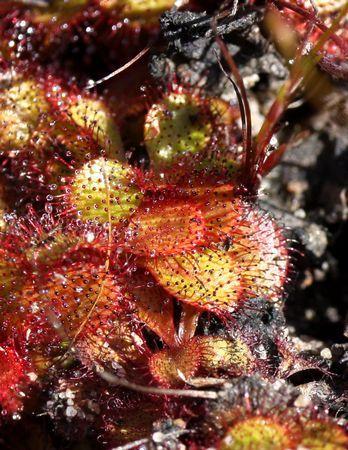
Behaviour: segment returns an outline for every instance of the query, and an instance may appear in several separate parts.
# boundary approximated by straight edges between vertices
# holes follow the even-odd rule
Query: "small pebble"
[[[65,413],[67,417],[75,417],[77,415],[77,411],[74,407],[70,406],[69,405],[66,409]]]
[[[325,359],[330,359],[332,358],[332,354],[330,349],[328,348],[323,348],[325,349],[321,350],[320,355]]]

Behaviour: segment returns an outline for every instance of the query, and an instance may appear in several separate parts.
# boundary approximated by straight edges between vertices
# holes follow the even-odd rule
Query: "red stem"
[[[280,6],[291,10],[300,15],[306,19],[312,21],[321,31],[325,32],[329,31],[329,27],[328,27],[317,17],[313,13],[309,12],[302,8],[298,6],[283,0],[272,0],[272,2]],[[332,34],[330,37],[338,46],[346,52],[348,51],[348,46],[346,42],[338,36],[336,34]]]
[[[252,141],[252,126],[251,113],[247,94],[243,80],[237,67],[224,42],[217,36],[217,41],[220,47],[222,53],[227,63],[236,82],[239,92],[236,92],[238,97],[239,93],[241,98],[240,104],[241,114],[243,122],[243,143],[245,158],[244,168],[246,185],[251,188],[251,182],[254,177],[255,153]]]

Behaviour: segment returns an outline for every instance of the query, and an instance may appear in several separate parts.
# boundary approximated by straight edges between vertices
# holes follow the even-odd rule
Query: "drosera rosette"
[[[88,159],[102,154],[114,157],[122,157],[122,146],[117,124],[111,111],[101,99],[80,90],[71,83],[67,84],[65,80],[33,66],[30,70],[18,66],[8,70],[4,77],[0,100],[2,107],[0,122],[3,130],[0,136],[0,146],[5,165],[5,178],[10,179],[20,201],[29,197],[34,200],[37,196],[43,201],[48,193],[52,194],[65,177],[70,175]]]
[[[247,336],[247,324],[237,326],[252,300],[262,298],[267,305],[282,305],[289,269],[289,250],[282,229],[257,204],[259,181],[278,161],[285,147],[274,149],[269,145],[280,116],[290,100],[290,96],[276,100],[255,142],[251,140],[250,113],[243,83],[237,83],[237,96],[240,101],[242,124],[242,150],[237,154],[238,170],[217,171],[214,178],[210,176],[214,167],[209,159],[193,173],[191,169],[206,153],[200,149],[194,159],[191,150],[186,157],[194,163],[188,170],[182,165],[182,180],[186,173],[187,182],[170,184],[125,162],[113,148],[119,149],[120,139],[113,126],[112,118],[96,97],[85,95],[78,88],[66,89],[51,76],[47,83],[49,109],[57,113],[52,142],[59,142],[58,155],[47,161],[63,162],[66,169],[55,171],[59,194],[50,197],[45,220],[29,219],[30,225],[20,222],[4,231],[4,278],[1,325],[4,341],[16,336],[25,350],[26,359],[40,382],[70,377],[72,367],[79,367],[115,384],[104,392],[111,411],[104,416],[112,434],[122,443],[144,435],[155,420],[163,419],[163,403],[152,396],[158,394],[168,403],[166,395],[203,397],[203,393],[189,388],[221,381],[227,387],[226,378],[253,374],[258,370],[266,377],[272,377],[280,366],[270,361],[271,369],[264,370],[257,360],[261,354],[251,340],[259,337],[255,330]],[[188,441],[192,448],[204,448],[209,440],[222,448],[230,448],[231,439],[243,448],[245,441],[259,444],[266,432],[267,443],[290,448],[296,443],[309,442],[317,426],[311,424],[308,428],[293,408],[284,416],[282,402],[279,412],[273,402],[251,408],[247,394],[238,395],[238,386],[224,394],[213,390],[207,398],[216,398],[216,403],[204,405],[209,416],[202,418],[197,413],[192,428],[200,431]],[[186,121],[183,149],[192,141],[200,148],[211,123],[196,130],[197,121],[189,105]],[[269,387],[255,381],[255,402],[268,396]],[[82,135],[83,145],[59,151],[71,137]],[[215,314],[221,323],[220,330],[206,324]],[[122,393],[129,398],[123,415],[119,397]],[[230,146],[217,139],[221,152],[229,151]],[[336,426],[334,439],[340,443],[340,428]],[[239,78],[232,61],[227,58],[234,76]],[[134,390],[146,394],[138,402]],[[275,334],[266,329],[265,333],[271,342]],[[243,378],[240,390],[249,385]],[[210,151],[215,149],[213,142],[209,142]],[[168,173],[176,165],[169,165]],[[112,392],[116,402],[112,406]]]
[[[141,262],[167,291],[181,301],[200,308],[224,314],[232,311],[246,300],[258,296],[264,297],[274,301],[281,300],[287,278],[289,266],[289,255],[286,242],[281,230],[270,216],[263,214],[254,199],[258,192],[261,178],[274,167],[285,150],[286,144],[281,145],[278,149],[272,149],[271,140],[280,119],[297,89],[311,72],[315,64],[311,54],[297,57],[295,67],[274,101],[256,138],[252,139],[251,112],[243,82],[233,60],[223,43],[219,41],[222,52],[236,81],[235,86],[241,111],[243,135],[242,145],[243,150],[239,169],[233,180],[238,189],[229,189],[224,181],[220,180],[225,197],[219,198],[220,193],[217,189],[217,198],[201,206],[202,220],[194,210],[194,220],[201,226],[200,237],[205,230],[218,237],[187,251],[179,247],[176,255],[174,247],[169,249],[172,253],[161,255],[161,248],[154,249],[152,258],[144,257]],[[143,225],[153,232],[152,225],[156,220],[147,220],[144,214]],[[306,72],[295,70],[303,63],[303,58],[308,58]],[[195,204],[197,193],[193,188],[190,192],[195,199],[187,199],[189,204]],[[137,233],[141,226],[137,229],[131,226],[130,235]],[[168,252],[168,247],[164,238],[163,251]],[[147,213],[155,212],[155,209],[148,208]],[[139,252],[138,242],[134,251]],[[171,130],[171,121],[167,125]],[[195,233],[191,233],[194,242]],[[201,185],[204,188],[204,178]],[[162,216],[157,222],[161,222]]]
[[[160,289],[148,274],[145,293],[136,288],[125,281],[123,270],[128,270],[116,254],[110,253],[107,246],[109,242],[99,228],[81,228],[71,229],[48,215],[41,220],[33,213],[25,220],[20,220],[9,226],[3,241],[7,249],[7,256],[16,251],[22,262],[8,284],[2,300],[2,333],[7,337],[17,336],[24,348],[33,373],[42,382],[61,369],[77,361],[92,370],[110,370],[123,378],[137,380],[141,377],[144,383],[150,379],[162,386],[182,384],[179,369],[189,377],[199,373],[215,374],[219,366],[223,371],[227,366],[232,370],[236,363],[233,354],[241,350],[241,344],[215,338],[221,347],[218,353],[214,349],[214,338],[204,337],[194,337],[195,324],[186,319],[189,338],[180,341],[174,323],[173,299],[169,299],[164,289]],[[187,345],[198,347],[197,371],[187,373],[181,363],[182,357],[178,362],[178,371],[172,380],[165,368],[153,369],[155,358],[170,360]],[[164,348],[161,354],[155,347],[161,342]],[[98,231],[102,234],[91,240],[91,235]],[[17,287],[15,280],[21,281]]]
[[[242,306],[243,302],[251,298],[261,296],[273,301],[281,300],[288,276],[289,264],[289,250],[281,229],[270,215],[265,214],[252,199],[261,166],[254,165],[242,155],[238,159],[238,169],[233,172],[219,171],[212,175],[216,167],[213,159],[207,159],[203,169],[197,161],[206,159],[205,149],[209,149],[209,139],[204,135],[207,130],[213,131],[211,121],[206,125],[201,125],[199,117],[203,109],[211,108],[211,104],[202,99],[201,109],[197,112],[197,104],[193,108],[198,118],[193,116],[191,100],[185,105],[180,102],[174,108],[178,108],[180,121],[184,118],[186,126],[179,126],[171,116],[167,117],[161,108],[154,107],[152,125],[157,135],[151,143],[154,153],[164,145],[169,145],[166,158],[153,156],[155,166],[161,167],[162,182],[154,174],[152,193],[150,183],[143,201],[132,217],[121,242],[127,252],[137,256],[139,265],[150,271],[159,284],[177,299],[196,307],[224,314]],[[180,160],[186,148],[190,149],[185,155],[185,164],[179,163],[182,183],[178,182],[175,159]],[[246,170],[250,172],[250,192],[244,187]],[[215,140],[222,154],[229,151],[222,141]],[[170,185],[166,184],[166,174],[177,179]],[[174,93],[182,100],[184,92]],[[150,171],[147,180],[152,180]],[[199,141],[193,140],[196,135]]]
[[[296,407],[296,399],[299,393],[293,388],[281,381],[272,385],[260,379],[245,377],[231,382],[219,401],[206,405],[206,415],[198,419],[193,419],[193,432],[188,439],[188,447],[194,449],[211,447],[226,450],[252,450],[262,448],[270,450],[296,449],[300,447],[311,449],[345,449],[348,442],[348,436],[345,429],[323,412],[319,412],[312,404],[305,409]]]
[[[79,258],[68,259],[60,257],[50,268],[43,266],[30,274],[30,278],[24,282],[13,302],[10,296],[4,298],[2,308],[2,327],[7,336],[16,336],[25,350],[27,360],[31,365],[31,371],[40,382],[45,383],[60,370],[78,362],[97,373],[110,371],[122,379],[156,383],[160,386],[176,386],[186,383],[185,376],[189,379],[195,375],[230,373],[248,372],[252,364],[252,358],[246,344],[241,339],[232,341],[221,337],[195,336],[195,311],[185,312],[194,319],[182,315],[184,324],[180,326],[180,333],[175,329],[173,304],[163,302],[165,293],[153,283],[154,289],[134,297],[136,290],[126,294],[124,284],[115,270],[106,272],[104,265],[84,258],[83,251]],[[192,365],[187,353],[187,348],[194,349],[195,371],[187,370]],[[162,350],[155,349],[161,343]],[[157,297],[152,296],[157,290]]]

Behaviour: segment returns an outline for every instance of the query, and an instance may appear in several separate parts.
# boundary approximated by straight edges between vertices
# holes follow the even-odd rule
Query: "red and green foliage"
[[[293,363],[281,324],[258,330],[244,325],[253,308],[267,307],[276,314],[282,310],[291,270],[292,250],[283,227],[259,205],[260,179],[278,163],[287,143],[273,150],[271,142],[284,112],[317,63],[317,49],[304,56],[298,53],[289,76],[273,103],[258,134],[253,138],[252,119],[246,91],[238,70],[223,41],[217,39],[235,82],[240,109],[195,87],[174,82],[169,86],[163,86],[131,113],[134,123],[127,123],[127,113],[118,116],[111,101],[82,87],[46,63],[53,54],[66,51],[76,34],[89,45],[88,28],[111,33],[107,46],[123,53],[124,40],[129,40],[127,56],[158,33],[158,16],[175,2],[104,1],[51,2],[49,7],[23,5],[23,2],[3,2],[0,6],[0,45],[4,60],[0,96],[1,221],[0,242],[0,404],[4,421],[45,410],[61,433],[65,426],[59,409],[72,424],[71,435],[92,425],[94,434],[115,445],[148,438],[166,420],[185,419],[190,426],[182,436],[189,448],[252,449],[291,449],[300,446],[311,449],[343,449],[348,442],[342,428],[326,417],[301,415],[283,401],[267,400],[268,391],[260,387],[257,398],[268,405],[254,405],[247,392],[248,376],[258,374],[271,381]],[[285,2],[268,2],[274,15],[276,7],[294,23],[301,37],[306,5],[289,8]],[[220,385],[222,401],[210,404],[199,399],[203,386],[212,386],[212,398]],[[145,163],[130,157],[129,141],[146,153]],[[231,378],[243,377],[240,385],[232,386],[233,400],[223,391]],[[308,40],[315,43],[326,29],[320,21]],[[273,343],[260,360],[261,334]],[[341,55],[342,48],[331,43],[323,47],[325,55],[335,50]],[[325,27],[339,25],[330,17]],[[345,31],[331,42],[342,42]],[[41,63],[24,61],[32,55]],[[317,14],[328,14],[325,8]]]

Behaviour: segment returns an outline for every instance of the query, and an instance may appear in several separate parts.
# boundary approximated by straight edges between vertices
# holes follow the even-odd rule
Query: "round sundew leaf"
[[[180,300],[201,308],[211,310],[231,310],[236,307],[243,294],[243,274],[236,258],[222,250],[216,249],[206,249],[199,252],[188,253],[188,254],[147,259],[145,263],[147,267],[162,286],[174,296]]]
[[[264,450],[283,450],[289,448],[294,448],[294,443],[292,437],[289,433],[286,426],[277,422],[275,418],[257,417],[248,418],[237,423],[229,429],[218,447],[219,450],[258,450],[262,448]]]
[[[14,81],[8,89],[4,89],[0,96],[0,149],[8,151],[21,149],[27,145],[31,137],[32,132],[38,124],[40,116],[49,110],[49,105],[46,100],[44,92],[40,85],[33,80],[29,79],[25,80]]]
[[[303,421],[303,431],[302,435],[301,446],[309,450],[343,450],[348,448],[348,435],[343,428],[332,422],[318,419],[316,420]]]
[[[286,242],[279,226],[275,223],[274,219],[256,206],[249,203],[238,197],[233,196],[233,192],[223,191],[213,192],[202,211],[208,232],[210,233],[214,242],[221,242],[224,249],[234,249],[241,265],[243,266],[243,275],[247,284],[249,284],[249,291],[256,296],[264,296],[276,300],[282,293],[282,289],[286,278],[289,261],[289,257]]]
[[[182,155],[199,153],[205,148],[209,141],[212,133],[211,126],[202,112],[200,103],[196,97],[187,94],[175,93],[171,93],[162,103],[154,104],[148,113],[145,122],[144,136],[146,147],[149,153],[150,159],[155,166],[169,164]]]
[[[239,338],[231,340],[218,336],[201,336],[196,338],[197,345],[200,349],[201,353],[201,358],[200,362],[201,368],[207,372],[210,377],[222,370],[231,373],[235,376],[239,376],[247,374],[252,369],[253,357],[247,345]]]
[[[288,256],[284,240],[279,230],[270,217],[266,216],[255,207],[236,199],[224,205],[219,217],[214,218],[217,228],[210,226],[213,220],[211,216],[206,218],[207,228],[216,236],[224,237],[223,241],[217,241],[208,248],[189,252],[185,254],[169,256],[159,256],[152,259],[146,258],[144,263],[161,285],[178,299],[204,309],[220,311],[233,310],[247,299],[260,296],[276,302],[281,296],[286,277],[288,264]]]
[[[102,101],[89,98],[78,97],[77,101],[69,107],[68,112],[73,120],[78,126],[92,130],[94,139],[105,149],[105,156],[111,158],[119,158],[121,155],[122,147],[122,143],[118,128],[110,112]]]
[[[164,386],[176,387],[181,385],[194,376],[199,368],[200,362],[200,350],[195,341],[191,340],[192,341],[187,341],[181,346],[163,349],[152,356],[149,361],[149,367],[152,377],[157,381],[159,385]]]
[[[101,224],[105,224],[109,222],[113,224],[117,224],[131,216],[140,204],[142,197],[142,193],[137,187],[134,182],[134,175],[130,166],[126,166],[116,161],[99,158],[86,163],[76,174],[72,180],[68,195],[68,202],[74,210],[76,210],[80,218],[85,221],[95,221]]]
[[[138,255],[150,257],[173,255],[190,252],[211,242],[218,242],[225,237],[227,228],[229,231],[231,227],[222,227],[227,215],[230,214],[230,222],[237,219],[241,202],[235,199],[232,207],[233,188],[229,186],[223,186],[218,188],[184,189],[178,197],[169,196],[165,194],[145,200],[134,214],[131,222],[125,231],[124,244],[127,251]],[[228,203],[231,211],[229,212]]]
[[[69,340],[73,338],[75,333],[81,324],[87,317],[94,304],[98,300],[95,310],[91,319],[86,325],[85,333],[87,329],[94,329],[93,319],[95,319],[97,324],[102,323],[104,314],[108,316],[113,313],[108,311],[109,307],[117,308],[119,301],[122,297],[111,275],[106,275],[102,268],[82,264],[78,265],[74,265],[70,268],[61,268],[51,274],[51,279],[46,282],[33,284],[29,283],[23,287],[23,293],[21,301],[22,305],[29,312],[35,309],[39,315],[48,313],[54,316],[59,324],[62,332]]]
[[[154,257],[158,255],[171,255],[178,254],[192,250],[206,242],[206,234],[204,222],[201,212],[194,203],[183,199],[170,199],[161,201],[157,200],[151,202],[143,203],[133,216],[130,224],[125,232],[125,246],[131,252],[138,255]]]
[[[241,224],[239,231],[242,238],[238,241],[241,249],[246,248],[250,249],[242,257],[244,262],[248,268],[245,276],[249,283],[249,290],[256,296],[264,296],[272,300],[278,300],[281,296],[286,279],[289,261],[289,257],[285,239],[280,229],[275,222],[273,218],[257,208],[252,208],[246,213],[245,220]]]
[[[46,354],[46,346],[56,341],[60,342],[60,353],[64,352],[72,344],[77,350],[79,358],[87,363],[100,362],[117,362],[121,364],[133,355],[138,355],[133,343],[129,321],[125,317],[124,309],[122,305],[125,300],[116,281],[112,275],[105,273],[104,269],[90,264],[77,264],[67,268],[62,268],[52,273],[48,281],[34,284],[29,283],[23,287],[20,299],[20,307],[25,321],[32,330],[30,350],[36,354],[37,362]],[[58,356],[56,347],[54,347],[54,356]]]
[[[233,139],[234,134],[233,129],[237,116],[229,104],[218,98],[205,98],[189,92],[179,92],[170,92],[159,102],[152,105],[145,118],[144,137],[145,144],[148,151],[152,168],[156,174],[170,182],[182,185],[187,183],[187,177],[190,173],[189,182],[199,184],[204,178],[204,183],[212,182],[212,186],[221,181],[227,182],[236,177],[239,170],[241,157],[236,150],[237,139]]]

